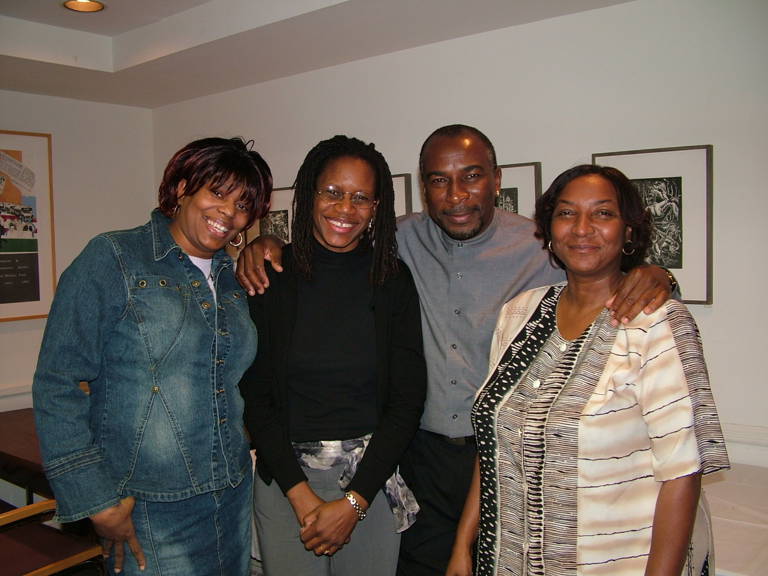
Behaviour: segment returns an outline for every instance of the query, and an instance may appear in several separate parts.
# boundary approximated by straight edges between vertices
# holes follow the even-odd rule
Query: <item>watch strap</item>
[[[354,509],[358,517],[358,521],[363,521],[366,517],[366,512],[364,511],[356,498],[353,493],[348,491],[344,495]]]

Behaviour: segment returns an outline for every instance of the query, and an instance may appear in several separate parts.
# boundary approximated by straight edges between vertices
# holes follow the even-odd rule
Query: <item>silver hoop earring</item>
[[[633,246],[631,242],[627,241],[629,242],[626,242],[622,249],[622,254],[627,255],[625,256],[630,256],[634,254],[636,250]],[[628,245],[631,249],[631,251],[627,249]]]
[[[552,241],[550,240],[547,245],[548,250],[551,252],[552,252]]]
[[[238,247],[242,245],[244,240],[244,237],[242,232],[238,232],[238,241],[235,243],[231,241],[228,243],[233,247]]]

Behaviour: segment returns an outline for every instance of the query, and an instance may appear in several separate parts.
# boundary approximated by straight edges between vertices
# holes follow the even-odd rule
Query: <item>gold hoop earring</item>
[[[634,254],[636,250],[633,245],[631,241],[627,241],[623,247],[622,248],[622,254],[629,256]],[[631,250],[627,250],[629,249],[627,247],[631,248]]]
[[[234,247],[238,247],[242,245],[244,240],[244,237],[242,232],[238,232],[238,236],[236,236],[240,239],[235,243],[231,241],[229,242],[230,246]]]

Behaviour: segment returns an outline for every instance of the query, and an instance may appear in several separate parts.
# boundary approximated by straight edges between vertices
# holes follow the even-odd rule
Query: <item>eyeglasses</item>
[[[375,200],[366,194],[359,192],[346,192],[333,188],[327,188],[323,189],[317,190],[317,194],[326,202],[330,204],[336,204],[341,203],[346,195],[349,195],[353,206],[357,208],[370,208],[375,204]]]

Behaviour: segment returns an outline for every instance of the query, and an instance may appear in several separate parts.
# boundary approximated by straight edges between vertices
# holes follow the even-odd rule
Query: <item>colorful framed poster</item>
[[[20,320],[47,317],[54,294],[56,277],[55,268],[54,216],[53,212],[51,134],[0,130],[0,321]]]

